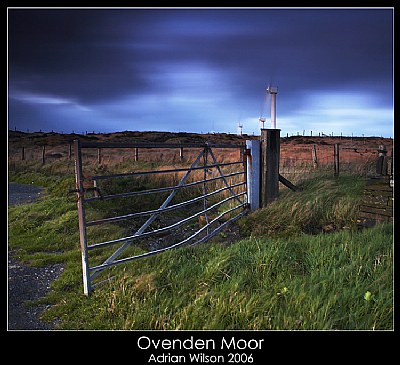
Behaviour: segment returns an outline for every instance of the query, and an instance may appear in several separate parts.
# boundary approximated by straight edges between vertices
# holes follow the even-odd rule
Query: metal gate
[[[89,295],[95,286],[110,278],[102,279],[98,278],[105,269],[134,260],[147,257],[188,244],[193,245],[207,241],[229,224],[246,214],[248,208],[246,152],[245,145],[212,145],[207,143],[202,145],[178,144],[127,144],[84,142],[74,140],[76,190],[79,226],[82,261],[84,294]],[[91,148],[104,149],[136,148],[181,148],[201,149],[190,167],[149,171],[136,171],[124,173],[104,174],[84,177],[82,158],[82,150]],[[133,211],[126,211],[122,214],[88,220],[86,214],[96,212],[96,208],[110,200],[119,200],[121,199],[137,199],[132,205]],[[123,224],[125,222],[126,235],[102,242],[88,240],[88,230],[103,225]],[[123,181],[122,187],[129,187],[140,177],[158,176],[173,175],[177,183],[171,186],[151,187],[142,186],[129,191],[121,191],[117,181]],[[140,242],[172,232],[177,241],[165,243],[161,246],[151,244],[144,253],[136,254],[128,253],[134,242]],[[240,151],[240,158],[233,162],[218,162],[213,150],[220,148],[230,148]],[[144,196],[157,196],[160,204],[151,209],[137,210],[133,208],[147,205],[140,203],[140,199],[147,203],[158,200],[145,198]],[[111,191],[114,186],[119,187],[119,192]],[[96,256],[95,250],[106,252]],[[166,193],[166,198],[159,196]],[[189,225],[190,229],[181,228]]]

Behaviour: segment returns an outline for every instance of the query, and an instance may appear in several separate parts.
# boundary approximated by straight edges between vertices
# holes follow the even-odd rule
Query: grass
[[[255,236],[277,234],[283,236],[295,235],[299,233],[307,233],[314,234],[328,230],[347,229],[354,229],[356,225],[358,206],[363,194],[364,182],[363,178],[357,175],[344,175],[337,178],[333,178],[326,175],[303,181],[298,185],[303,191],[295,193],[287,189],[282,191],[278,200],[272,203],[265,209],[258,210],[241,221],[241,225],[244,231]]]
[[[216,244],[185,248],[170,252],[115,270],[116,278],[98,289],[88,299],[60,282],[54,286],[55,291],[63,292],[62,299],[54,294],[49,296],[58,302],[46,312],[45,319],[62,319],[60,329],[101,329],[105,330],[158,329],[162,330],[175,329],[244,329],[291,330],[295,329],[312,330],[379,330],[392,329],[393,321],[391,226],[381,225],[358,233],[343,231],[330,235],[305,235],[290,239],[254,239],[244,240],[228,247]],[[74,270],[75,283],[79,282],[80,273],[78,269]]]
[[[41,266],[53,263],[63,263],[65,268],[60,278],[52,284],[52,291],[38,302],[50,305],[43,315],[43,320],[58,320],[58,329],[81,330],[183,329],[316,330],[393,330],[393,225],[385,224],[358,231],[355,224],[358,203],[363,191],[363,180],[356,176],[342,176],[337,179],[325,177],[301,182],[302,192],[282,191],[277,202],[240,220],[240,228],[247,238],[233,244],[213,242],[194,247],[186,247],[110,269],[106,274],[115,278],[100,286],[88,297],[83,295],[77,214],[74,197],[65,195],[71,183],[71,177],[40,169],[10,172],[10,180],[21,182],[34,182],[46,187],[46,194],[35,204],[8,207],[8,244],[11,251],[27,264]],[[116,225],[93,233],[99,241],[116,237],[123,228]],[[131,253],[144,252],[140,247],[131,247]]]

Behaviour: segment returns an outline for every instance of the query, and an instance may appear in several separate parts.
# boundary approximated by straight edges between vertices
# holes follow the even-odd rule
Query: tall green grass
[[[164,330],[177,329],[324,330],[389,330],[393,328],[392,228],[388,225],[381,225],[359,233],[343,231],[329,235],[305,235],[290,239],[254,239],[244,240],[228,247],[218,244],[184,248],[144,260],[114,271],[116,278],[98,289],[89,298],[67,292],[57,283],[53,287],[65,293],[57,301],[57,305],[50,308],[44,316],[48,319],[62,318],[60,329],[101,329],[105,330],[158,329]]]
[[[283,236],[295,235],[301,233],[320,233],[327,230],[348,229],[354,229],[357,225],[357,216],[359,205],[363,195],[364,179],[358,175],[344,175],[334,178],[325,175],[301,182],[298,186],[302,190],[295,193],[289,190],[283,190],[280,194],[278,199],[270,204],[266,208],[258,210],[242,220],[241,224],[243,231],[250,235],[256,236],[276,234]]]
[[[10,174],[10,180],[22,182],[35,181],[46,187],[46,194],[35,204],[8,207],[8,248],[27,264],[40,266],[61,261],[65,267],[61,277],[52,284],[52,292],[38,302],[50,304],[43,316],[44,320],[57,321],[59,329],[92,329],[113,330],[152,329],[225,329],[279,330],[393,330],[393,225],[384,224],[358,231],[355,224],[358,203],[363,192],[363,180],[355,176],[343,176],[338,179],[325,177],[302,182],[300,194],[284,190],[277,201],[241,220],[240,229],[249,237],[230,245],[213,242],[193,247],[186,247],[110,269],[106,275],[116,277],[107,283],[97,287],[89,298],[83,295],[81,262],[75,197],[65,195],[72,178],[62,174],[48,173],[40,169],[36,171],[20,171]],[[117,237],[123,228],[116,225],[94,231],[95,239],[101,241]],[[132,253],[144,252],[140,247],[132,247]]]

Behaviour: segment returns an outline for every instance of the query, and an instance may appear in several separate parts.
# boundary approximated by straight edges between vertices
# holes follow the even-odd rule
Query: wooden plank
[[[279,173],[279,181],[287,187],[296,192],[302,191],[301,190],[301,189],[293,184],[288,180],[281,175]]]
[[[393,196],[393,192],[391,189],[390,191],[382,190],[376,191],[378,190],[364,190],[364,196],[382,196],[391,197]]]
[[[372,209],[383,210],[387,210],[391,209],[388,204],[380,204],[382,205],[377,204],[373,205],[374,204],[369,204],[361,203],[361,207],[362,207],[366,209]]]
[[[376,185],[372,187],[369,187],[371,186],[365,188],[366,191],[377,192],[385,191],[387,192],[391,192],[392,190],[392,189],[389,185]]]
[[[373,186],[388,185],[389,187],[389,180],[390,182],[389,176],[384,176],[380,177],[377,177],[371,178],[365,181],[365,184],[368,189],[369,186],[369,188]]]
[[[388,204],[389,197],[379,196],[375,196],[372,195],[368,196],[364,196],[362,200],[362,204],[365,205],[370,205],[375,206],[375,205],[379,206],[383,206]]]
[[[359,208],[360,213],[369,213],[386,216],[393,216],[393,210],[388,208],[389,209],[377,209],[372,207],[366,206],[360,206],[360,210]]]
[[[388,222],[393,221],[393,217],[383,216],[370,213],[363,212],[363,214],[360,214],[358,219],[361,220],[366,219],[370,219],[375,221],[384,222]]]

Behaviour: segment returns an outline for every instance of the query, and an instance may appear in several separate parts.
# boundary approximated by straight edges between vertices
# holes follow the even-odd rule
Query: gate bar
[[[180,187],[175,186],[160,188],[150,189],[146,190],[123,193],[113,194],[94,197],[85,199],[85,202],[88,202],[102,200],[117,198],[127,197],[141,195],[146,195],[156,193],[171,191],[177,189],[182,189],[190,187],[204,183],[205,181],[208,182],[223,179],[222,175],[216,177],[205,180],[200,180],[180,186]],[[225,177],[231,177],[245,174],[241,170],[240,172],[236,172],[225,175]]]
[[[232,190],[223,173],[220,167],[221,166],[224,164],[220,164],[218,165],[216,158],[211,149],[209,149],[209,151],[213,159],[213,161],[223,180],[225,184],[229,189],[232,194],[236,199],[239,203],[243,203],[237,196],[233,190]],[[243,164],[243,160],[239,163]]]
[[[162,170],[153,171],[133,172],[116,174],[108,175],[102,175],[92,176],[88,179],[93,180],[101,180],[115,178],[134,176],[143,176],[151,174],[173,173],[176,172],[184,172],[189,170],[192,171],[199,170],[203,170],[204,166],[200,167],[193,167],[176,169]],[[235,162],[219,163],[215,162],[215,165],[209,165],[206,167],[211,168],[222,166],[225,166],[241,164],[244,163],[241,161],[239,162]]]
[[[109,258],[104,261],[104,264],[107,264],[113,261],[123,253],[132,243],[128,241],[116,250]],[[155,213],[139,228],[135,235],[139,235],[143,233],[159,215],[159,213]],[[161,210],[166,207],[170,202],[176,194],[178,190],[174,190],[167,198],[164,202],[160,207]],[[193,168],[197,165],[201,158],[206,152],[206,148],[204,148],[198,156],[194,162],[191,167]],[[178,185],[178,187],[184,184],[185,181],[189,175],[192,170],[190,168],[186,173],[181,179]],[[92,274],[92,279],[96,278],[95,277],[96,273]]]
[[[86,222],[86,226],[91,226],[103,224],[132,218],[141,216],[150,215],[154,213],[160,212],[166,212],[174,210],[182,207],[188,205],[195,203],[202,200],[206,197],[206,198],[214,195],[229,189],[229,187],[224,187],[190,200],[175,204],[163,209],[157,209],[146,211],[141,212],[133,213],[115,217],[111,217],[93,221]],[[246,184],[246,182],[242,182],[231,185],[231,187],[236,187],[241,186]]]
[[[117,265],[123,263],[142,258],[147,257],[181,246],[189,241],[198,235],[203,231],[207,229],[207,227],[214,223],[220,219],[225,215],[237,209],[247,206],[247,203],[243,203],[238,205],[231,209],[222,213],[221,214],[199,230],[197,231],[191,236],[182,241],[170,246],[156,250],[148,252],[138,255],[122,259],[107,263],[102,264],[91,268],[91,270],[96,270],[98,272],[108,267]],[[245,214],[245,210],[238,215],[239,217]],[[200,240],[201,241],[204,239]]]
[[[91,245],[87,247],[90,250],[94,249],[127,241],[132,241],[139,238],[156,234],[176,228],[189,221],[194,218],[198,217],[206,213],[228,201],[234,199],[235,197],[244,195],[248,192],[244,191],[224,199],[203,210],[196,213],[195,214],[177,222],[169,226],[167,226],[151,231],[138,233],[137,231],[134,235],[113,240],[103,242]],[[155,215],[159,215],[163,210],[157,210]],[[240,204],[247,204],[247,202],[243,203]]]
[[[195,143],[146,143],[142,142],[128,143],[124,142],[120,143],[116,142],[95,142],[81,141],[81,148],[146,148],[150,149],[177,148],[189,148],[196,149],[194,148],[202,149],[206,147],[219,148],[227,148],[225,149],[234,148],[245,148],[245,144],[212,144],[208,142],[195,144]]]

